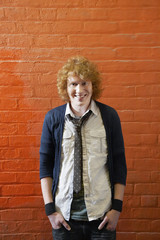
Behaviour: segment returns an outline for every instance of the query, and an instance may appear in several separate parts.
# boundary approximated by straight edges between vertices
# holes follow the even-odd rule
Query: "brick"
[[[140,111],[135,111],[134,114],[134,118],[136,122],[158,122],[160,118],[160,111],[158,110],[142,110]]]
[[[154,232],[160,232],[160,220],[154,220],[156,221],[152,221],[151,226],[151,231]]]
[[[126,48],[122,47],[123,48],[117,48],[115,49],[117,58],[122,59],[137,59],[135,60],[141,59],[139,60],[143,59],[147,59],[146,58],[150,59],[154,59],[156,58],[152,57],[152,50],[150,48],[146,47],[147,48],[140,47],[134,48],[136,47],[130,47]]]
[[[34,183],[39,183],[39,171],[35,172],[36,171],[31,171],[33,172],[23,173],[25,172],[21,173],[22,172],[16,173],[16,182],[19,183],[32,183],[36,184]]]
[[[144,172],[140,171],[130,171],[128,174],[127,178],[127,182],[130,183],[146,183],[151,181],[151,176],[150,172],[146,171],[147,172],[143,171]]]
[[[51,232],[50,234],[48,233],[40,233],[42,234],[37,234],[36,237],[37,239],[35,240],[47,239],[48,240],[52,240],[53,238]]]
[[[6,39],[6,43],[7,47],[16,47],[20,48],[19,47],[23,48],[26,47],[30,47],[34,45],[34,39],[33,35],[23,34],[14,34],[10,35],[10,37]]]
[[[131,110],[125,110],[127,111],[122,110],[124,111],[119,111],[119,115],[122,122],[131,122],[132,121],[133,123],[134,119],[134,112]]]
[[[126,195],[128,196],[124,196],[123,207],[124,208],[130,209],[134,207],[139,207],[141,203],[141,197],[140,196]],[[128,180],[127,181],[128,183]]]
[[[46,98],[51,97],[58,98],[58,93],[57,89],[55,85],[49,86],[51,85],[46,85],[46,86],[44,85],[43,89],[41,86],[37,86],[35,89],[35,97],[39,98],[43,98],[41,97]]]
[[[135,184],[134,191],[135,194],[140,194],[149,195],[147,194],[151,195],[155,195],[159,194],[159,184],[155,183],[148,183],[144,184],[138,183],[139,184]]]
[[[77,47],[98,47],[96,46],[103,47],[110,47],[133,46],[141,46],[143,47],[147,45],[148,46],[155,46],[155,44],[157,45],[160,39],[160,34],[156,34],[152,33],[148,34],[144,33],[140,33],[138,34],[108,34],[102,35],[94,34],[94,36],[90,35],[92,34],[82,35],[83,34],[76,36],[78,35],[72,35],[68,36],[68,46]],[[88,39],[90,39],[89,43],[88,40]]]
[[[126,33],[130,33],[128,34],[133,33],[131,34],[136,33],[146,33],[150,32],[159,33],[159,28],[158,30],[159,22],[160,21],[153,21],[155,22],[149,21],[148,20],[146,24],[146,21],[132,21],[128,22],[126,21],[122,21],[124,22],[119,22],[118,26],[118,30],[117,32],[125,34]]]
[[[19,49],[15,49],[17,50],[13,49],[11,50],[13,51],[9,51],[8,49],[0,49],[0,59],[3,60],[20,60],[21,50]]]
[[[160,98],[159,97],[155,97],[151,99],[151,108],[154,109],[158,109],[160,104],[159,105],[160,101]]]
[[[147,233],[138,233],[137,236],[137,240],[145,240],[143,239],[148,240],[152,240],[150,239],[155,240],[159,240],[160,236],[160,234],[158,233],[153,233],[155,232],[151,233],[149,232]]]
[[[106,79],[107,79],[107,83],[111,85],[118,85],[120,84],[122,86],[133,86],[144,85],[144,81],[146,85],[157,84],[157,83],[159,80],[160,75],[159,74],[154,72],[150,72],[144,73],[145,72],[140,73],[130,72],[132,73],[124,72],[122,73],[109,73],[103,74],[105,80]]]
[[[28,171],[38,171],[39,167],[39,161],[32,160],[31,161],[28,157],[26,161],[25,159],[23,161],[23,162],[20,160],[8,160],[9,158],[8,159],[2,162],[2,167],[3,171],[7,171],[8,173],[8,171],[12,173],[13,171],[13,173],[18,172],[25,172],[27,168]],[[24,158],[26,157],[23,156],[23,158]]]
[[[36,219],[43,220],[43,221],[47,219],[47,217],[45,213],[44,205],[43,204],[41,209],[40,207],[41,211],[39,211],[39,208],[33,208],[32,212],[33,218],[34,219]]]
[[[5,159],[3,160],[10,158],[14,159],[18,158],[19,154],[17,149],[12,149],[11,147],[11,149],[7,147],[5,148],[0,149],[0,153],[1,159]]]
[[[18,111],[14,112],[10,111],[11,112],[5,111],[7,112],[1,112],[0,117],[1,115],[1,122],[4,123],[8,123],[9,121],[10,125],[12,123],[24,123],[29,122],[31,123],[36,122],[40,122],[44,119],[45,113],[43,112],[38,111],[36,112],[28,112]]]
[[[118,87],[114,86],[105,86],[103,89],[102,97],[105,96],[109,97],[107,98],[111,97],[112,99],[112,97],[116,98],[121,96],[122,98],[128,96],[126,97],[131,97],[135,96],[135,88],[133,87],[117,86]],[[109,90],[112,88],[112,91]]]
[[[2,97],[3,96],[10,98],[21,97],[27,96],[25,97],[29,96],[27,97],[32,97],[33,93],[33,91],[31,87],[26,87],[28,86],[23,87],[19,86],[6,86],[2,87],[1,85],[0,89],[0,93]],[[15,99],[14,104],[14,108],[17,107],[17,102]],[[11,99],[9,103],[11,104],[13,104],[13,100],[12,99],[12,103],[11,103]]]
[[[33,35],[42,34],[46,34],[50,32],[52,32],[52,24],[48,23],[44,23],[32,21],[22,22],[22,21],[20,22],[16,22],[16,32],[19,34],[35,34]]]
[[[9,201],[9,198],[7,197],[2,197],[1,196],[0,201],[1,210],[4,209],[8,208],[9,204],[8,205]],[[1,233],[1,229],[0,227],[0,231]],[[0,222],[0,224],[1,224],[1,223]]]
[[[14,186],[12,185],[6,185],[2,186],[2,191],[1,189],[2,195],[3,196],[31,196],[40,195],[41,193],[40,187],[39,184],[14,184]]]
[[[57,13],[58,9],[54,8],[48,8],[44,9],[46,8],[41,8],[40,11],[40,19],[43,21],[51,21],[56,20],[57,16]],[[33,12],[32,17],[33,20],[35,15],[35,14]],[[31,19],[31,17],[28,18]],[[28,17],[28,14],[27,15]]]
[[[27,7],[29,6],[33,8],[42,8],[40,7],[46,8],[51,7],[49,8],[54,7],[71,7],[82,6],[82,1],[79,0],[75,1],[67,2],[64,0],[54,0],[54,3],[52,0],[48,0],[45,2],[42,1],[44,0],[41,0],[34,2],[31,0],[23,0],[23,4],[21,0],[9,1],[1,0],[1,1],[3,4],[3,6],[14,7]]]
[[[22,147],[18,149],[19,154],[19,158],[22,159],[34,159],[32,160],[37,159],[39,160],[39,147],[40,146],[36,147],[37,146],[33,147],[29,146],[31,147]],[[39,168],[39,162],[37,162],[35,163],[34,161],[34,169],[38,170]],[[39,138],[40,140],[40,135]],[[39,142],[40,144],[40,141]]]
[[[57,20],[79,20],[83,21],[90,20],[95,20],[95,16],[96,16],[96,20],[104,20],[108,19],[109,10],[105,8],[58,8],[57,11]]]
[[[158,136],[155,134],[139,135],[131,134],[133,135],[127,135],[126,140],[126,146],[144,146],[148,145],[151,146],[151,145],[155,146],[158,142]]]
[[[155,6],[159,7],[159,2],[160,1],[156,0],[151,1],[153,0],[148,0],[147,2],[144,0],[138,1],[140,0],[136,0],[133,2],[128,1],[130,0],[118,0],[118,6],[125,7],[123,6],[128,7],[143,7],[141,6],[146,7],[153,6],[151,7]]]
[[[120,220],[118,224],[119,228],[119,230],[120,228],[122,232],[146,232],[150,231],[151,227],[150,225],[151,225],[149,220],[133,220],[128,219],[124,220]]]
[[[25,21],[26,19],[29,20],[34,20],[38,21],[41,20],[41,14],[40,16],[41,9],[37,8],[25,8]]]
[[[37,37],[36,35],[34,38],[34,43],[32,45],[39,48],[49,48],[62,47],[67,46],[67,37],[65,35],[61,34],[62,35],[41,35]]]
[[[121,98],[120,96],[119,100],[117,97],[113,98],[109,97],[111,98],[106,98],[105,102],[109,105],[114,107],[115,109],[120,110],[125,110],[129,109],[131,110],[144,109],[142,110],[151,108],[151,99],[147,98],[135,98],[131,97],[127,98],[127,97],[125,98]]]
[[[159,12],[159,8],[157,7],[158,8],[153,7],[143,8],[139,7],[141,8],[112,8],[108,11],[108,15],[107,15],[109,20],[117,20],[121,21],[128,20],[139,20],[139,21],[143,20],[147,20],[156,19],[158,20],[160,15]]]
[[[160,85],[154,85],[150,86],[140,86],[136,87],[136,96],[138,97],[142,96],[140,97],[153,97],[151,96],[156,97],[160,96],[159,95],[160,89]]]
[[[126,186],[125,191],[126,195],[130,195],[133,194],[134,188],[133,184],[129,184],[129,182]]]
[[[3,135],[12,135],[17,134],[18,130],[18,128],[17,124],[7,123],[0,123],[0,134]]]
[[[151,173],[151,178],[152,182],[156,182],[154,183],[159,182],[160,182],[160,172],[156,171],[152,172]]]
[[[33,240],[37,240],[35,236],[31,234],[25,233],[27,234],[23,233],[25,234],[17,234],[19,233],[15,234],[12,233],[11,235],[9,234],[6,235],[6,233],[3,237],[3,240],[15,240],[16,237],[16,240],[26,240],[30,239]]]
[[[61,22],[57,21],[59,22],[54,21],[54,23],[50,22],[40,22],[29,21],[25,22],[17,22],[16,25],[16,29],[17,33],[22,34],[35,34],[33,35],[42,34],[59,34],[64,33],[62,34],[69,33],[77,33],[81,32],[83,28],[83,24],[80,22],[79,21],[75,22],[65,22],[67,21]]]
[[[91,7],[98,7],[96,8],[101,7],[115,7],[117,2],[116,0],[106,1],[103,0],[99,0],[98,2],[95,0],[91,1],[89,0],[85,0],[84,2],[84,6]]]
[[[153,208],[147,208],[147,212],[145,208],[134,209],[133,211],[134,213],[134,218],[139,219],[159,219],[160,210],[159,208],[155,208],[151,207]]]
[[[12,233],[17,232],[18,228],[17,230],[17,226],[16,222],[12,221],[7,221],[9,222],[3,221],[2,221],[0,225],[0,232],[2,237],[2,234],[6,234],[8,231],[8,233]]]
[[[7,147],[8,145],[8,137],[4,137],[0,136],[0,147]]]
[[[150,46],[154,46],[154,42],[157,46],[157,44],[159,40],[160,35],[156,33],[138,33],[140,34],[136,34],[133,38],[135,39],[136,43],[136,45],[141,46],[143,43],[143,48],[145,45]]]
[[[42,197],[36,196],[26,196],[20,197],[22,196],[15,196],[17,197],[13,197],[8,200],[8,207],[13,209],[18,208],[38,208],[42,207],[44,203]]]
[[[153,58],[158,60],[160,55],[160,49],[158,47],[155,47],[151,48],[151,54]]]
[[[27,124],[23,123],[19,123],[18,126],[18,135],[41,135],[42,131],[42,127],[43,123],[29,123]]]
[[[0,183],[3,183],[4,184],[12,182],[12,183],[16,183],[16,174],[14,173],[2,172],[0,176]]]
[[[27,73],[20,74],[22,73],[17,73],[17,75],[20,75],[22,83],[23,83],[23,86],[34,86],[40,84],[41,80],[40,82],[40,75],[43,75],[41,74],[33,73],[33,72],[28,75]]]
[[[120,216],[119,222],[122,218],[122,220],[127,219],[133,219],[133,215],[132,208],[128,209],[130,208],[125,207],[125,204],[123,207],[123,210]],[[118,227],[117,230],[120,230],[121,231]]]
[[[19,76],[17,76],[14,74],[13,73],[1,72],[0,75],[0,86],[9,86],[7,85],[14,86],[21,86],[23,85],[21,80],[20,80]]]
[[[18,231],[16,232],[23,233],[21,232],[26,233],[30,232],[28,233],[42,232],[42,233],[46,231],[47,229],[49,233],[50,228],[47,225],[44,230],[44,228],[42,228],[42,224],[36,224],[39,222],[32,220],[34,221],[25,221],[17,223],[17,225]]]
[[[159,63],[156,61],[133,61],[129,60],[124,61],[120,60],[118,61],[107,61],[107,62],[102,64],[102,62],[100,66],[99,65],[99,69],[102,73],[113,72],[126,72],[124,71],[131,72],[135,72],[148,71],[146,72],[158,71],[159,66],[160,68],[160,63]]]
[[[152,146],[152,148],[150,148],[147,146],[133,146],[131,147],[126,147],[126,151],[127,155],[133,159],[140,159],[140,161],[135,161],[134,163],[135,169],[139,169],[142,170],[142,164],[143,166],[143,170],[148,170],[149,167],[149,170],[156,170],[156,167],[158,167],[158,163],[157,160],[159,157],[159,152],[158,147]],[[153,157],[154,155],[154,159],[152,160],[151,160]],[[133,157],[133,153],[134,151],[134,155]],[[153,163],[154,161],[154,165],[153,167]],[[145,165],[145,169],[144,167]]]
[[[3,34],[11,34],[16,32],[16,27],[14,22],[1,21],[0,24],[0,33]]]
[[[151,196],[153,195],[149,196],[141,196],[141,206],[144,207],[158,207],[158,198],[155,196]]]
[[[29,209],[16,209],[12,210],[14,209],[8,209],[10,210],[5,210],[1,211],[1,217],[2,221],[6,221],[7,220],[9,221],[14,220],[12,221],[21,220],[21,222],[24,218],[25,215],[25,220],[32,220],[32,212],[30,211],[27,210]]]
[[[0,99],[0,109],[2,110],[17,109],[17,99],[4,98],[6,99],[2,98],[4,99]],[[4,91],[2,95],[6,95],[4,93]],[[0,93],[1,91],[1,86],[0,88]]]
[[[57,57],[58,59],[58,61],[62,61],[66,60],[70,57],[76,55],[84,55],[90,59],[93,60],[98,60],[96,61],[103,60],[114,59],[116,58],[116,54],[114,49],[113,48],[105,47],[100,47],[94,48],[94,50],[93,52],[93,48],[90,48],[88,52],[86,54],[86,49],[80,48],[64,48],[66,49],[52,48],[48,49],[46,45],[45,44],[44,48],[38,49],[40,48],[36,48],[24,51],[23,52],[25,56],[25,59],[32,60],[34,60],[37,56],[38,54],[38,58],[40,60],[52,60],[57,61]],[[56,80],[56,73],[55,76],[52,74],[48,75],[50,74],[46,75],[49,77],[51,76],[52,78],[52,82],[55,78]],[[43,74],[42,78],[44,76]]]
[[[0,20],[4,20],[4,9],[2,8],[0,8]]]
[[[148,134],[153,133],[151,134],[156,134],[160,132],[160,130],[157,124],[158,123],[154,123],[138,122],[139,123],[135,122],[123,122],[122,124],[123,128],[123,132],[126,134]]]
[[[94,21],[90,22],[88,21],[84,23],[84,32],[88,33],[86,34],[93,33],[116,33],[117,31],[117,27],[118,29],[117,23],[113,22],[101,21],[92,22]]]
[[[17,7],[13,8],[12,7],[8,8],[4,8],[4,13],[6,22],[7,21],[11,21],[9,22],[15,21],[15,18],[18,22],[20,20],[24,20],[26,19],[25,12],[25,8],[15,8]]]
[[[47,62],[49,63],[45,62],[40,62],[40,63],[38,62],[34,64],[33,71],[37,73],[37,72],[40,73],[46,73],[50,72],[57,73],[61,66],[59,63],[52,61],[54,62]],[[23,65],[22,68],[23,70]]]
[[[131,240],[135,240],[136,238],[136,233],[129,233],[121,232],[117,232],[117,239],[120,240],[126,240],[130,239]]]
[[[51,99],[42,98],[44,99],[38,98],[40,99],[36,98],[27,98],[23,99],[19,99],[18,103],[19,109],[23,110],[26,109],[30,110],[34,110],[49,109],[47,110],[51,109]]]
[[[4,33],[2,36],[1,34],[0,43],[0,47],[6,47],[7,45],[7,37]]]
[[[142,160],[138,160],[134,162],[134,168],[137,170],[142,171],[146,170],[147,171],[155,171],[160,168],[159,167],[160,162],[159,164],[159,159],[155,160],[149,159],[140,159]],[[132,151],[133,153],[133,148]]]

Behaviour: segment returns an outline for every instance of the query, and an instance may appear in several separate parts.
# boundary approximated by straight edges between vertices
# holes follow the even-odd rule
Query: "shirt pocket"
[[[102,153],[106,154],[107,152],[107,146],[106,137],[105,130],[101,129],[103,130],[100,129],[98,130],[90,130],[89,134],[90,144],[91,148],[90,146],[91,151],[98,153]]]
[[[73,134],[71,131],[67,130],[65,130],[63,134],[62,147],[62,152],[65,156],[65,154],[69,154],[74,145],[74,141]]]

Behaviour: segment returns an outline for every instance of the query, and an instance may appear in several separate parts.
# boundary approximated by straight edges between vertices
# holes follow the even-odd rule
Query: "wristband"
[[[45,204],[45,212],[47,216],[48,216],[55,212],[55,207],[53,202]]]
[[[122,209],[123,201],[122,201],[118,199],[113,199],[112,209],[113,209],[117,211],[122,212]]]

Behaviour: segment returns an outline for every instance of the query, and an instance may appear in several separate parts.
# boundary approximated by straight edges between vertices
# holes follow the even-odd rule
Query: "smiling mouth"
[[[81,99],[85,98],[87,95],[88,94],[83,94],[85,95],[75,95],[76,98]]]

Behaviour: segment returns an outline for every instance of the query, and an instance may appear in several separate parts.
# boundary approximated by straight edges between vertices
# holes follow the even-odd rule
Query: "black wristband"
[[[47,216],[48,216],[55,212],[55,207],[53,202],[45,204],[45,211]]]
[[[122,210],[123,201],[122,201],[118,199],[113,199],[112,209],[113,209],[117,211],[121,212]]]

